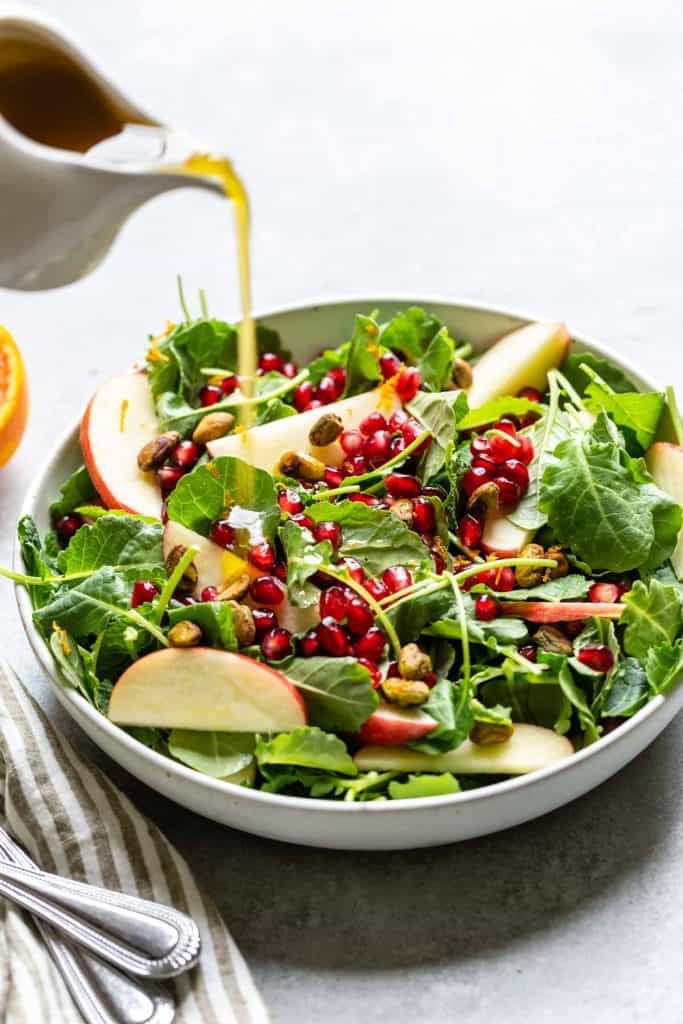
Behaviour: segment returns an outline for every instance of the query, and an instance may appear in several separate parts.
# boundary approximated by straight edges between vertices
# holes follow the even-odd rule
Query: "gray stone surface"
[[[233,154],[253,193],[255,234],[255,294],[260,307],[324,296],[400,292],[457,295],[562,318],[644,364],[663,382],[680,378],[682,86],[679,7],[661,0],[459,3],[394,0],[324,4],[308,1],[236,3],[120,0],[114,7],[77,0],[52,0],[39,5],[75,28],[115,79],[152,112]],[[501,1019],[509,1024],[675,1022],[681,1021],[681,721],[675,722],[652,747],[618,777],[561,812],[504,834],[450,848],[390,855],[344,854],[280,846],[221,829],[169,804],[112,765],[67,721],[51,699],[21,635],[8,587],[0,593],[1,647],[77,746],[89,752],[175,840],[225,913],[279,1024],[360,1020],[370,1024]],[[174,274],[182,271],[188,290],[206,287],[213,309],[231,317],[236,311],[236,282],[228,210],[209,196],[187,191],[155,200],[127,225],[106,264],[80,285],[40,296],[0,293],[0,320],[15,332],[27,356],[34,404],[29,432],[19,457],[0,473],[1,560],[7,563],[18,502],[57,431],[78,413],[97,380],[137,358],[146,335],[176,313]]]

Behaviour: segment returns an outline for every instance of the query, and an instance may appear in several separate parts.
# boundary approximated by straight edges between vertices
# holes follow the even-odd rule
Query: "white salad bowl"
[[[351,803],[276,795],[240,787],[204,776],[151,750],[108,721],[61,679],[49,652],[33,624],[30,598],[23,588],[16,587],[19,612],[31,646],[49,678],[57,700],[101,749],[148,786],[179,804],[217,822],[264,837],[313,846],[339,849],[392,850],[431,846],[481,836],[514,826],[560,807],[602,783],[640,753],[665,728],[683,704],[683,687],[678,685],[665,696],[657,696],[627,722],[594,745],[553,767],[485,787],[452,795],[409,800]],[[322,346],[336,346],[348,338],[355,312],[377,310],[382,321],[399,309],[418,304],[440,316],[456,339],[470,342],[481,353],[506,332],[536,318],[455,301],[402,297],[380,300],[370,299],[318,302],[262,314],[258,319],[280,333],[284,342],[302,364]],[[21,511],[34,517],[41,532],[49,527],[48,507],[65,478],[82,462],[75,425],[60,440],[38,474]],[[575,348],[607,356],[642,388],[655,389],[656,385],[601,344],[574,336]],[[22,568],[18,548],[15,552],[15,568]]]

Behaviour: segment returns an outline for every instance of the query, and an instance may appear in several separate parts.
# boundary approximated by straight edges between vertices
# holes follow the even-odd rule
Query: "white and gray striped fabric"
[[[178,1024],[267,1024],[268,1016],[246,965],[216,909],[196,885],[185,861],[163,836],[97,768],[87,764],[55,730],[8,666],[0,662],[0,821],[42,867],[52,872],[170,904],[192,915],[201,930],[203,949],[200,967],[174,982]],[[22,913],[0,900],[0,1024],[78,1024],[81,1019],[41,941]]]

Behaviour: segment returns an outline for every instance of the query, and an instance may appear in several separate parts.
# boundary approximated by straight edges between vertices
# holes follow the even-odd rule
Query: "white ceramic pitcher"
[[[169,171],[193,153],[207,148],[153,120],[121,94],[97,69],[73,39],[45,15],[0,3],[0,286],[24,290],[42,290],[64,285],[83,277],[102,260],[127,217],[145,201],[163,192],[186,186],[207,188],[223,196],[222,186],[216,179]],[[103,125],[92,125],[101,141],[84,152],[69,147],[69,103],[53,116],[54,96],[41,95],[40,68],[31,66],[36,57],[55,62],[101,101]],[[16,110],[32,101],[44,102],[42,130],[30,136]],[[25,78],[2,80],[10,64]],[[61,125],[68,144],[60,143]],[[30,83],[30,92],[23,88],[21,82]]]

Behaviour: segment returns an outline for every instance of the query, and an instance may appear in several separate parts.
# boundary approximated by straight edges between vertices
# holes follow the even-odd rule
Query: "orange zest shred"
[[[400,374],[397,374],[382,383],[378,389],[379,393],[378,408],[383,409],[389,409],[395,406],[397,392],[396,391],[396,383]]]
[[[220,474],[217,468],[213,462],[209,462],[206,467],[208,472],[216,478],[219,478]]]
[[[53,630],[57,635],[63,651],[66,656],[70,655],[72,650],[68,640],[68,636],[66,630],[59,626],[57,622],[53,620],[52,625]]]
[[[125,428],[125,423],[129,405],[128,399],[123,399],[121,403],[119,422],[119,430],[122,434]]]

